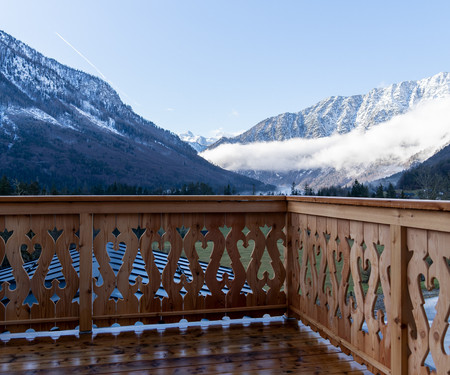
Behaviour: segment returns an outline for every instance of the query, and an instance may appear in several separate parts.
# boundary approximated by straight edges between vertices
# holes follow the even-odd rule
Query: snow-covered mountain
[[[364,95],[356,95],[347,97],[341,96],[332,96],[296,113],[285,113],[263,120],[245,132],[233,138],[223,138],[211,146],[210,149],[226,143],[242,143],[278,141],[296,138],[315,138],[326,137],[336,134],[344,134],[356,129],[368,129],[373,126],[391,119],[396,116],[407,112],[420,102],[450,96],[450,73],[442,72],[431,77],[416,81],[407,81],[381,88],[376,88]]]
[[[300,185],[307,183],[314,187],[348,184],[356,178],[364,182],[381,178],[408,168],[415,163],[423,162],[450,142],[450,73],[441,73],[418,81],[410,81],[374,89],[367,94],[348,97],[336,96],[325,99],[314,105],[296,113],[286,113],[266,119],[240,135],[230,138],[222,138],[200,155],[218,165],[279,186],[291,186],[293,181]]]
[[[153,188],[166,188],[192,182],[205,182],[219,189],[229,183],[237,188],[250,189],[255,185],[261,187],[259,182],[219,168],[200,158],[190,146],[174,134],[137,115],[129,106],[124,104],[109,84],[98,78],[63,65],[45,56],[0,30],[0,174],[24,180],[38,180],[43,185],[72,188],[110,184],[114,182]]]
[[[191,131],[187,131],[187,132],[179,134],[180,139],[187,143],[191,145],[198,153],[203,151],[209,146],[216,142],[219,138],[215,137],[207,137],[207,138],[202,136],[193,134]]]

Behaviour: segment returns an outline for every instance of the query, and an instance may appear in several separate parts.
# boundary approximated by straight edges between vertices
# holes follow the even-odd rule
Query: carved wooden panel
[[[282,291],[286,278],[286,271],[284,261],[280,257],[280,255],[285,256],[286,239],[285,216],[284,214],[266,214],[265,216],[266,226],[270,227],[270,231],[266,234],[266,248],[271,260],[271,264],[273,271],[273,277],[266,282],[269,287],[267,291],[266,304],[269,305],[280,305],[286,303],[286,294],[284,290]]]
[[[247,244],[250,241],[254,244],[247,270],[247,281],[253,291],[247,295],[247,306],[258,306],[282,304],[286,303],[286,296],[284,291],[281,291],[286,277],[285,267],[280,257],[280,251],[278,247],[278,241],[281,240],[285,246],[284,221],[284,215],[270,214],[246,214],[246,227],[248,230],[246,237]],[[261,260],[265,252],[269,255],[273,275],[271,276],[267,270],[260,272],[261,264]],[[259,315],[264,315],[265,311],[261,311],[260,314],[255,313],[253,316]]]
[[[246,298],[245,294],[241,292],[243,286],[246,280],[246,270],[241,261],[241,256],[239,252],[238,243],[245,248],[249,248],[248,240],[244,233],[245,224],[245,216],[241,214],[227,214],[226,219],[225,226],[231,229],[226,238],[226,250],[231,261],[231,267],[235,278],[229,283],[229,290],[226,295],[226,307],[242,307],[246,306]],[[228,315],[233,318],[236,317],[242,317],[245,313],[233,313]]]
[[[178,266],[178,262],[182,254],[183,246],[182,229],[184,230],[182,214],[165,214],[163,217],[163,226],[164,234],[161,236],[164,242],[169,242],[170,246],[170,250],[168,255],[167,262],[162,273],[162,285],[168,296],[162,298],[162,312],[175,311],[182,311],[183,307],[183,298],[180,292],[186,282],[186,274],[181,274],[179,281],[174,281]],[[179,317],[171,317],[169,316],[163,320],[166,322],[179,321]]]
[[[5,325],[3,329],[13,332],[23,331],[31,327],[36,330],[49,330],[55,327],[62,329],[74,328],[77,324],[76,319],[79,314],[79,305],[76,300],[79,283],[79,278],[74,268],[70,250],[76,251],[78,242],[76,235],[79,225],[78,215],[33,215],[31,216],[8,216],[2,217],[0,224],[1,237],[0,242],[0,263],[6,258],[10,265],[13,281],[3,283],[0,293],[0,300],[4,301],[0,307],[1,320],[8,322],[19,321],[24,323],[12,325]],[[49,267],[52,262],[56,263],[57,272],[53,275],[49,275]],[[30,256],[37,260],[27,264],[26,270],[24,266],[24,256],[27,261]],[[73,321],[57,322],[57,318],[73,318]],[[39,324],[32,321],[39,318]]]
[[[100,275],[99,279],[94,280],[93,287],[94,298],[93,303],[93,311],[94,323],[99,326],[108,326],[115,322],[114,320],[95,319],[96,316],[111,316],[116,314],[116,303],[114,299],[110,297],[116,287],[116,277],[110,264],[110,260],[106,247],[108,242],[112,242],[114,248],[117,252],[118,246],[118,242],[115,235],[116,223],[116,219],[115,215],[95,215],[93,221],[94,231],[93,252],[99,267],[98,271]]]
[[[152,250],[154,242],[158,250],[164,250],[164,245],[159,232],[162,226],[161,214],[143,214],[141,226],[144,231],[142,235],[140,245],[140,251],[145,264],[145,269],[148,276],[148,281],[145,285],[141,280],[139,288],[143,294],[139,300],[139,312],[146,313],[161,312],[161,300],[156,294],[161,284],[161,274],[155,263],[155,258]],[[155,317],[139,318],[145,324],[157,323],[161,319],[160,315]]]
[[[204,318],[219,318],[228,313],[230,317],[261,316],[266,313],[280,313],[280,309],[286,302],[285,284],[286,274],[284,259],[286,252],[285,213],[262,214],[240,213],[206,213],[134,214],[99,214],[82,216],[90,222],[82,224],[92,227],[83,238],[84,264],[90,267],[90,248],[92,244],[92,283],[85,283],[83,291],[83,312],[88,328],[91,317],[96,326],[108,326],[115,323],[126,325],[141,321],[146,323],[179,321],[183,317],[192,320]],[[0,290],[0,323],[13,320],[18,321],[11,330],[27,330],[32,322],[38,330],[47,330],[55,326],[55,320],[62,318],[56,325],[61,328],[73,328],[77,323],[80,309],[78,299],[79,277],[74,267],[72,256],[80,247],[79,228],[80,215],[1,216],[0,260],[7,259],[11,264],[15,287],[9,288],[6,282]],[[42,250],[32,274],[22,267],[21,247],[31,252],[38,248]],[[48,276],[50,265],[56,263],[60,277],[50,280]],[[72,322],[64,318],[74,318]],[[92,301],[90,291],[92,285]]]
[[[201,290],[205,282],[205,275],[203,270],[199,263],[199,256],[195,245],[199,242],[204,249],[207,246],[205,237],[202,233],[202,231],[205,226],[205,216],[202,214],[184,214],[184,225],[188,230],[183,240],[183,247],[185,255],[189,263],[189,267],[191,274],[191,280],[185,281],[184,286],[186,293],[183,299],[183,310],[203,310],[205,307],[205,296],[202,295]],[[199,315],[191,315],[188,320],[196,320],[205,317],[201,314]]]
[[[1,323],[5,321],[5,304],[1,303],[4,299],[6,294],[6,289],[8,286],[6,282],[0,283],[0,333],[5,331],[6,329],[5,325]],[[6,235],[5,230],[5,216],[0,216],[0,234],[2,238],[0,240],[0,268],[3,263],[5,258],[5,244],[6,238],[5,240]]]
[[[292,304],[307,321],[317,322],[316,328],[322,326],[333,332],[331,336],[322,331],[337,346],[340,342],[335,340],[336,336],[357,347],[361,351],[386,366],[390,366],[390,333],[382,303],[376,306],[377,299],[384,299],[384,304],[389,306],[390,285],[389,280],[390,252],[390,237],[389,226],[308,215],[291,214],[290,223],[290,233],[293,253],[292,278],[294,292],[291,296]],[[343,347],[344,351],[349,352],[348,348]],[[357,358],[357,353],[352,353]]]
[[[450,348],[444,346],[444,341],[448,328],[448,321],[450,313],[450,294],[448,290],[450,283],[450,269],[449,265],[450,255],[450,233],[439,232],[408,228],[407,235],[407,248],[413,254],[408,266],[408,289],[412,304],[412,314],[410,321],[408,343],[411,354],[408,359],[409,372],[419,374],[429,374],[429,368],[425,363],[430,352],[437,371],[431,373],[444,374],[450,372]],[[436,312],[431,327],[423,305],[425,302],[422,290],[425,288],[431,291],[437,287],[436,280],[440,286],[437,303],[435,307]]]
[[[205,241],[212,244],[212,249],[209,263],[206,269],[205,276],[205,281],[207,286],[211,293],[205,297],[205,309],[226,308],[226,295],[223,290],[230,287],[231,280],[228,279],[228,274],[224,273],[220,280],[217,275],[225,249],[225,239],[224,235],[220,229],[225,226],[225,214],[205,214],[205,225],[207,225],[207,232],[205,236]],[[220,313],[219,315],[211,315],[210,318],[212,319],[221,317]]]

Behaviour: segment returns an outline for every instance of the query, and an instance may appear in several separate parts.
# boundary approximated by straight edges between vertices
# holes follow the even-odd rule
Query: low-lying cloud
[[[378,162],[395,164],[407,166],[413,156],[422,161],[429,157],[437,150],[449,143],[450,139],[450,98],[423,102],[407,113],[397,116],[366,131],[362,129],[356,129],[347,134],[315,139],[293,139],[282,141],[253,143],[244,145],[240,144],[225,144],[211,150],[204,151],[201,156],[215,164],[227,169],[232,170],[287,171],[331,167],[337,170],[346,169],[351,169]]]

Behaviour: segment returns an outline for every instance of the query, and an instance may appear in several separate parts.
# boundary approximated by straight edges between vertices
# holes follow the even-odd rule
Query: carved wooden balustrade
[[[63,197],[7,199],[1,204],[3,214],[0,218],[0,261],[6,258],[11,266],[15,285],[4,282],[0,294],[0,325],[13,332],[31,328],[39,330],[74,328],[79,325],[81,331],[89,331],[93,325],[108,326],[114,323],[126,325],[141,321],[145,323],[178,321],[184,317],[191,320],[228,315],[239,318],[245,315],[261,316],[265,313],[282,315],[287,309],[286,296],[283,288],[285,280],[284,254],[286,202],[284,198],[262,199],[194,197],[187,198],[171,197],[148,198],[124,197]],[[32,275],[24,269],[23,250],[32,254],[36,248],[42,249],[36,269]],[[120,243],[126,248],[119,271],[114,272],[107,249],[108,245],[118,252]],[[138,254],[144,260],[146,284],[140,275],[132,282],[128,281]],[[48,281],[49,266],[55,254],[60,263],[63,277]],[[267,272],[257,277],[264,251],[270,257],[273,274],[271,278]],[[156,264],[153,250],[168,252],[167,262],[161,273]],[[217,274],[222,258],[227,258],[230,271],[218,279]],[[182,255],[189,263],[190,275],[177,273]],[[73,264],[70,249],[79,251],[79,266]],[[198,251],[209,260],[205,270],[200,266]],[[242,263],[239,248],[244,249],[250,255],[247,262]],[[98,265],[99,275],[93,280],[93,259]],[[115,289],[121,298],[110,298]],[[242,292],[244,284],[251,293]],[[163,295],[157,295],[158,290],[163,290]]]
[[[388,201],[383,200],[293,197],[217,197],[0,197],[0,282],[0,326],[0,331],[20,332],[27,330],[73,329],[78,326],[81,331],[90,331],[93,326],[127,325],[136,323],[175,322],[181,320],[217,319],[226,315],[233,317],[287,314],[301,319],[375,373],[410,374],[429,373],[425,360],[430,352],[437,374],[446,374],[450,369],[449,348],[444,343],[450,312],[450,202]],[[436,315],[430,323],[424,309],[423,288],[437,289]],[[132,276],[138,260],[142,263],[142,274]],[[188,265],[187,271],[180,270],[182,260]],[[113,258],[120,258],[119,266],[113,266]],[[159,262],[160,254],[165,254],[163,267]],[[51,276],[56,264],[59,274]],[[32,256],[39,261],[26,261]]]
[[[290,311],[304,323],[309,324],[332,342],[353,355],[355,359],[366,364],[372,372],[400,374],[426,374],[430,371],[424,363],[430,351],[438,374],[447,374],[450,370],[449,347],[444,345],[450,310],[450,221],[449,202],[390,201],[362,199],[297,198],[291,196],[288,200],[289,233],[288,272],[288,298]],[[424,301],[421,283],[430,290],[440,285],[435,317],[431,326],[423,307]]]

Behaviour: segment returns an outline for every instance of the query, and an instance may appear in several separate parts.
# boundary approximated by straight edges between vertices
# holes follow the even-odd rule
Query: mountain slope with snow
[[[428,78],[417,81],[409,81],[391,85],[384,88],[376,88],[364,95],[357,95],[348,97],[334,96],[323,100],[314,105],[296,113],[285,113],[263,120],[245,132],[235,137],[222,139],[212,145],[210,149],[226,143],[248,143],[257,142],[280,141],[295,138],[318,138],[347,133],[355,129],[368,129],[373,126],[389,120],[398,115],[406,113],[420,102],[443,98],[450,96],[450,73],[443,72]]]
[[[206,182],[219,190],[228,183],[239,189],[251,189],[255,186],[262,187],[261,183],[217,167],[200,158],[190,146],[174,134],[137,115],[129,106],[124,104],[109,84],[98,78],[63,65],[52,59],[48,58],[0,30],[0,173],[12,178],[33,180],[38,179],[43,184],[70,188],[110,184],[114,182],[138,185],[151,188],[180,186],[184,183],[195,182]]]
[[[203,136],[198,135],[194,135],[191,131],[187,131],[187,132],[179,134],[180,139],[185,142],[187,143],[198,152],[201,152],[207,149],[207,147],[211,145],[219,139],[214,137],[209,137],[207,138]]]

